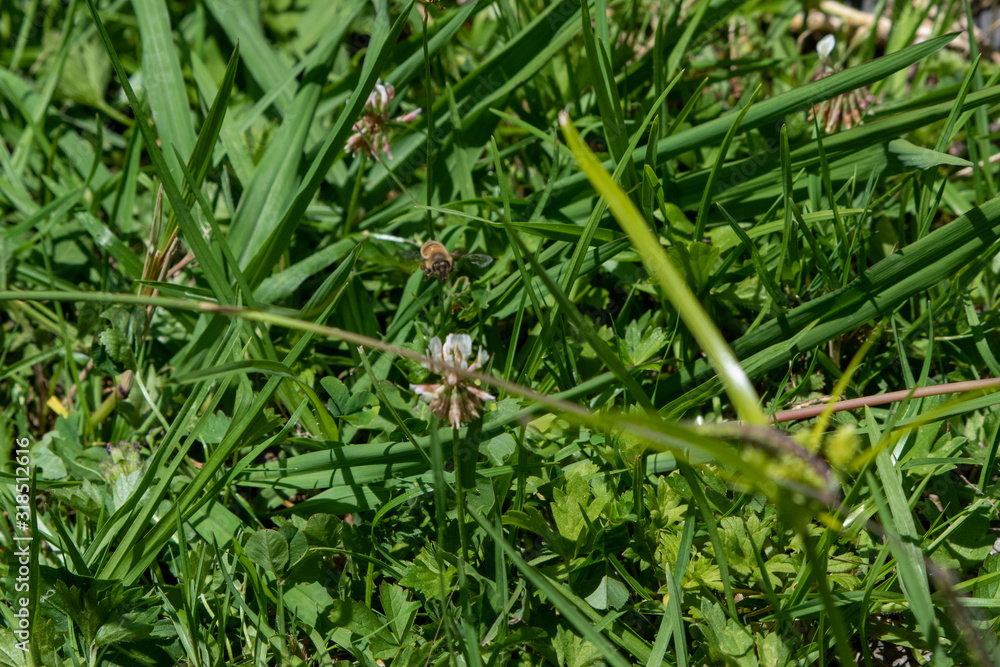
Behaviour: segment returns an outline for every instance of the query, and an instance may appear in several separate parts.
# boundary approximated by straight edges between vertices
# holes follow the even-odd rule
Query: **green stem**
[[[361,161],[359,165],[348,209],[345,215],[343,225],[343,237],[347,237],[350,232],[353,220],[355,216],[360,190],[367,164],[368,155],[365,151],[361,151]]]
[[[434,552],[439,575],[439,588],[441,608],[440,620],[444,628],[452,664],[455,664],[454,655],[455,651],[452,627],[447,617],[447,601],[448,593],[445,581],[445,563],[442,555],[445,549],[447,519],[446,502],[446,484],[444,476],[444,455],[435,422],[432,421],[431,436],[431,456],[433,468],[435,507],[435,514],[437,525],[437,547]]]
[[[466,561],[470,552],[466,523],[465,503],[466,497],[462,481],[463,456],[462,445],[457,429],[453,429],[453,457],[455,484],[456,510],[460,543],[460,549],[457,560],[458,570],[458,582],[463,621],[463,636],[462,647],[468,665],[481,665],[481,659],[478,653],[479,639],[472,613],[466,574]]]
[[[423,17],[422,45],[424,58],[425,90],[426,98],[425,108],[427,127],[426,168],[425,188],[427,209],[426,214],[426,219],[428,231],[428,238],[434,238],[434,229],[431,211],[433,191],[432,170],[433,142],[433,113],[431,91],[432,92],[430,62],[427,37],[427,18],[430,7],[426,5]]]

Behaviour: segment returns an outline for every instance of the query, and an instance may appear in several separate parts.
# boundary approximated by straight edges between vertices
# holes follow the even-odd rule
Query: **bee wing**
[[[475,253],[470,253],[472,254],[461,255],[461,259],[470,263],[478,267],[487,267],[494,261],[492,257],[488,255]]]
[[[387,234],[375,233],[367,231],[363,231],[362,234],[369,237],[381,240],[386,241],[414,246],[419,246],[419,244],[411,240],[396,236]]]
[[[412,271],[418,268],[420,261],[420,253],[415,242],[396,236],[364,231],[363,235],[372,238],[397,244],[390,250],[386,247],[376,243],[372,247],[373,251],[368,259],[375,264],[385,267],[397,266],[407,271]],[[405,249],[398,247],[402,244]]]

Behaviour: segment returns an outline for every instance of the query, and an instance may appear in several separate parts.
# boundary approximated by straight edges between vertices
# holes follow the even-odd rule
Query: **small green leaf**
[[[512,455],[516,448],[516,442],[511,434],[503,433],[487,441],[481,446],[492,465],[497,466],[503,465],[507,458]]]
[[[287,540],[282,534],[275,530],[258,530],[249,537],[246,543],[245,550],[251,562],[278,576],[282,574],[289,561],[289,545]]]
[[[555,548],[560,544],[559,535],[554,532],[545,521],[538,509],[530,506],[525,506],[524,511],[514,510],[508,511],[503,517],[503,523],[506,525],[512,525],[527,530],[540,536],[547,542]]]
[[[107,328],[95,335],[92,345],[91,354],[95,367],[103,373],[110,376],[120,375],[127,370],[135,370],[137,367],[135,358],[131,348],[125,336],[117,330],[112,328]]]
[[[230,417],[226,415],[220,410],[206,418],[205,424],[199,432],[199,439],[203,442],[209,444],[220,444],[232,421]]]
[[[468,490],[467,501],[479,511],[485,514],[489,514],[493,509],[496,503],[496,497],[493,486],[493,480],[485,477],[479,477],[476,481],[476,486]]]
[[[341,529],[341,520],[334,515],[328,514],[316,514],[309,517],[303,530],[303,532],[307,538],[310,545],[327,547],[334,546]]]
[[[395,652],[397,645],[382,619],[365,604],[350,599],[333,601],[329,619],[335,626],[346,628],[367,641],[373,656],[379,659],[391,655]]]
[[[638,365],[650,359],[668,343],[669,336],[665,330],[659,327],[649,328],[641,327],[634,321],[629,323],[623,339],[619,341],[619,346],[624,362],[630,365]]]
[[[591,484],[585,477],[597,473],[597,466],[589,462],[567,471],[565,490],[555,489],[553,493],[552,514],[560,535],[571,542],[577,541],[583,534],[586,524],[581,508],[585,511],[591,522],[597,519],[610,499],[602,483],[595,483],[594,498],[591,502]]]
[[[701,605],[701,610],[707,623],[705,629],[712,647],[727,656],[734,657],[744,656],[753,646],[753,638],[745,628],[731,619],[727,619],[724,612],[719,604],[704,598]]]
[[[689,244],[676,243],[667,249],[668,254],[678,267],[693,290],[699,291],[707,284],[719,255],[719,251],[709,244],[696,241]]]
[[[291,529],[291,536],[288,540],[289,548],[289,562],[293,565],[299,561],[305,556],[308,549],[308,541],[306,535],[301,531],[290,526],[285,526],[281,530]]]
[[[338,379],[332,376],[326,376],[321,379],[320,384],[329,395],[330,399],[327,404],[330,411],[333,416],[340,416],[347,414],[347,410],[350,399],[350,393],[345,384]]]
[[[367,391],[356,391],[352,394],[346,385],[337,378],[331,376],[327,376],[321,379],[320,383],[330,396],[327,406],[333,416],[340,417],[361,413],[369,406],[378,405],[372,393]],[[371,418],[362,419],[363,424],[369,423],[374,416],[372,413]]]
[[[630,545],[630,538],[627,527],[623,524],[618,524],[605,529],[600,530],[594,540],[594,551],[603,556],[622,553]]]
[[[598,610],[605,610],[611,608],[616,609],[620,609],[625,606],[628,602],[629,597],[627,587],[618,579],[609,575],[603,575],[597,585],[591,593],[586,596],[585,600],[593,607]]]
[[[98,305],[92,302],[85,302],[80,307],[77,322],[77,335],[81,338],[89,334],[98,323],[100,318],[100,313]]]
[[[112,513],[122,507],[132,495],[139,487],[143,474],[143,470],[135,470],[130,473],[117,475],[111,485],[111,509]]]
[[[985,582],[977,582],[975,589],[975,597],[980,598],[994,599],[1000,597],[1000,580],[996,579],[992,579]],[[995,553],[985,557],[979,570],[979,576],[983,578],[1000,572],[1000,553]]]
[[[103,646],[126,642],[134,642],[149,636],[154,626],[150,624],[138,622],[134,614],[125,614],[119,618],[102,625],[96,634],[94,641],[95,646]]]
[[[424,549],[417,557],[413,564],[407,570],[400,581],[401,585],[414,589],[426,597],[441,600],[442,588],[442,578],[445,597],[453,590],[457,569],[449,565],[445,565],[444,570],[440,570],[434,557]]]
[[[576,635],[570,629],[559,627],[552,641],[559,667],[586,667],[598,664],[602,657],[601,653],[594,644]]]
[[[391,629],[398,642],[402,643],[406,639],[417,613],[420,608],[420,604],[412,600],[407,590],[394,584],[383,582],[380,586],[380,599]]]
[[[888,142],[888,152],[899,160],[905,167],[922,170],[941,165],[947,165],[967,167],[973,166],[973,162],[944,153],[930,149],[919,147],[904,139],[898,139]]]

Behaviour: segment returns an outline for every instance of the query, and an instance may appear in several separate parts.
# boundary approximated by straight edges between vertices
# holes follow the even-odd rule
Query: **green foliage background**
[[[0,605],[0,665],[617,665],[996,664],[1000,587],[997,393],[912,398],[776,428],[763,418],[795,404],[995,377],[1000,229],[995,113],[1000,101],[997,60],[955,36],[972,11],[961,3],[878,3],[892,31],[846,30],[824,64],[800,2],[709,0],[681,3],[500,0],[437,4],[307,0],[109,0],[35,0],[0,5],[0,336],[0,440],[28,450],[29,464],[4,447],[0,565],[9,607]],[[483,415],[454,430],[419,403],[410,385],[441,381],[420,362],[431,339],[461,332],[491,355],[480,376],[456,376],[496,396]],[[387,124],[392,155],[344,152],[370,94],[391,83],[390,118],[421,109],[417,119]],[[460,262],[448,281],[424,280],[413,251],[428,238],[495,258],[486,268]],[[28,599],[32,639],[19,648],[16,539],[22,514],[32,528]],[[18,498],[19,468],[30,469],[30,513]]]

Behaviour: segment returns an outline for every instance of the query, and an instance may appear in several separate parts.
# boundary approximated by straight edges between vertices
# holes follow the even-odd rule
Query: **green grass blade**
[[[306,210],[353,130],[352,125],[359,115],[391,54],[394,45],[404,27],[415,0],[410,0],[391,27],[386,16],[380,13],[377,17],[374,31],[358,85],[353,92],[347,107],[342,111],[309,169],[291,204],[273,232],[247,266],[247,280],[255,289],[273,268],[281,254],[285,251]]]
[[[782,122],[786,115],[849,91],[869,85],[938,51],[957,37],[958,32],[931,39],[794,89],[757,104],[746,114],[739,129],[743,131]],[[690,129],[665,138],[655,146],[659,163],[698,146],[712,145],[722,139],[732,126],[732,119],[741,112],[734,111]],[[581,174],[567,177],[555,184],[560,193],[560,202],[581,191],[586,178]],[[645,151],[638,151],[632,156],[635,162],[645,161]]]
[[[177,52],[174,46],[166,0],[145,0],[133,3],[143,49],[142,56],[142,69],[144,85],[148,95],[151,112],[170,172],[175,182],[180,183],[183,179],[173,152],[174,147],[185,158],[191,155],[196,143],[192,114],[187,102],[187,93]]]
[[[212,252],[187,206],[162,152],[158,146],[156,137],[153,133],[143,107],[139,104],[111,40],[92,0],[87,1],[100,35],[131,106],[136,117],[136,125],[142,134],[147,152],[162,183],[165,192],[180,226],[185,239],[197,257],[210,287],[220,303],[233,303],[234,295],[216,255]],[[179,167],[175,170],[180,173]]]
[[[560,116],[560,123],[571,149],[582,169],[608,203],[610,209],[630,238],[633,245],[672,303],[721,376],[739,414],[750,423],[765,424],[766,418],[760,408],[756,394],[733,353],[661,246],[658,240],[629,199],[614,182],[582,141],[564,111]]]
[[[701,241],[704,236],[706,220],[706,216],[711,204],[711,200],[719,170],[725,159],[732,141],[741,125],[742,121],[752,106],[762,88],[758,85],[736,117],[722,141],[719,151],[710,173],[707,184],[702,193],[702,199],[698,209],[693,239],[697,242]]]
[[[788,362],[796,353],[788,344],[790,332],[801,333],[794,349],[809,349],[879,317],[887,315],[900,303],[955,275],[964,267],[982,256],[990,246],[1000,240],[1000,199],[993,199],[971,210],[948,225],[936,230],[869,269],[862,277],[847,286],[787,312],[734,342],[733,351],[740,358],[747,358],[769,348],[767,358],[752,371],[755,375]],[[710,386],[692,390],[687,398],[681,397],[663,409],[669,413],[691,406],[690,399],[720,390],[722,386],[718,380],[712,380]],[[679,393],[682,375],[665,379],[661,389]],[[688,371],[696,378],[709,372],[709,363],[699,360]]]

